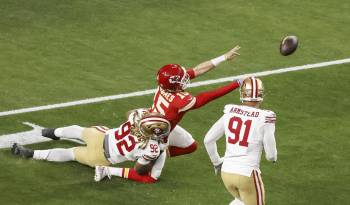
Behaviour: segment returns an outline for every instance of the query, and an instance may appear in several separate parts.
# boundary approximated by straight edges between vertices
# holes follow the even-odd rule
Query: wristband
[[[211,63],[215,66],[217,66],[221,63],[225,61],[226,61],[226,59],[225,55],[222,55],[218,57],[211,60]]]

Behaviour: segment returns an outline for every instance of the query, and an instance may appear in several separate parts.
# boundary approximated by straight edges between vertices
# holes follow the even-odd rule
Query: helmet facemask
[[[190,83],[190,78],[188,74],[187,73],[186,71],[185,74],[179,83],[179,84],[181,88],[181,90],[185,90]]]

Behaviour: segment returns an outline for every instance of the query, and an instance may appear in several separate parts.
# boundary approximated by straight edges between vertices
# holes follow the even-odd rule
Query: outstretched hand
[[[232,49],[226,53],[224,54],[226,59],[227,60],[231,60],[235,58],[235,57],[241,55],[237,52],[240,50],[240,46],[236,45],[238,46],[236,46]]]

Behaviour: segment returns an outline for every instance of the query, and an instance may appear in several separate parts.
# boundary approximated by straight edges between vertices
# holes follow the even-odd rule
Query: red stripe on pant
[[[257,201],[257,205],[263,205],[262,200],[262,193],[261,184],[259,180],[258,174],[256,170],[253,170],[253,176],[256,192]]]
[[[100,126],[94,126],[94,128],[101,132],[105,133],[107,130]]]
[[[261,176],[257,173],[257,177],[258,179],[259,185],[261,192],[261,204],[264,204],[264,198],[262,197],[264,197],[263,193],[263,189],[261,184],[262,184]]]

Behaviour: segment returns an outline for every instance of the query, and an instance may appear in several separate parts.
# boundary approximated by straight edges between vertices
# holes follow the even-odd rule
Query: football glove
[[[238,79],[236,80],[240,87],[242,86],[244,79]]]
[[[223,158],[220,158],[219,162],[214,164],[213,163],[214,169],[214,171],[215,175],[220,175],[221,173],[221,169],[223,162]]]
[[[108,177],[110,180],[112,176],[111,175],[109,168],[106,166],[96,166],[95,169],[95,174],[94,178],[95,182],[99,182],[100,181],[106,177]]]

